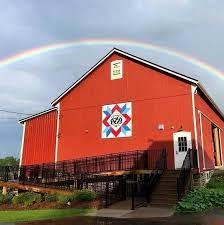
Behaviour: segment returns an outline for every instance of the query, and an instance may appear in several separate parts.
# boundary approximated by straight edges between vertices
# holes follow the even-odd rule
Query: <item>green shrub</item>
[[[75,199],[81,201],[92,201],[96,199],[97,198],[97,194],[93,191],[86,189],[82,189],[84,190],[77,190],[75,193]]]
[[[4,204],[4,195],[0,194],[0,204]]]
[[[4,197],[4,203],[8,203],[7,204],[12,202],[13,196],[12,194],[6,194]]]
[[[73,201],[75,198],[74,194],[69,194],[71,195],[58,195],[57,198],[58,201],[63,204],[67,204],[69,202]]]
[[[19,196],[14,196],[12,200],[13,204],[23,204],[25,206],[29,206],[33,204],[34,203],[38,203],[42,201],[42,199],[41,194],[34,193],[30,192],[26,192],[24,193],[17,195]]]
[[[224,192],[218,189],[199,188],[192,191],[177,204],[176,208],[176,212],[179,213],[184,213],[201,212],[210,210],[216,208],[224,208]]]
[[[214,189],[222,189],[224,192],[224,175],[213,175],[208,184],[207,183],[207,188]]]
[[[45,194],[44,199],[44,200],[48,202],[52,202],[57,201],[57,194]]]
[[[11,203],[13,196],[12,194],[5,194],[7,195],[0,194],[0,204],[4,204]]]
[[[12,200],[13,205],[14,204],[18,204],[22,202],[20,202],[20,197],[18,196],[14,196]]]
[[[82,189],[84,190],[78,190],[71,194],[65,195],[58,195],[57,198],[60,203],[65,204],[74,200],[85,201],[91,201],[96,199],[97,198],[97,194],[93,191],[86,189]]]

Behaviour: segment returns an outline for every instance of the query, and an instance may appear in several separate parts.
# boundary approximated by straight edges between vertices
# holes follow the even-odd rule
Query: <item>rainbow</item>
[[[137,47],[145,49],[154,51],[160,53],[179,58],[198,67],[223,80],[224,80],[224,73],[208,64],[198,59],[183,53],[176,51],[172,49],[163,47],[148,43],[129,40],[121,39],[83,39],[79,40],[74,40],[56,43],[35,48],[1,59],[0,60],[0,69],[14,63],[22,61],[36,56],[50,52],[68,48],[71,48],[83,46],[118,46]]]

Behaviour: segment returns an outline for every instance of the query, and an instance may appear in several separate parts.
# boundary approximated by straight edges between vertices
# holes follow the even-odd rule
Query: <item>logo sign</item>
[[[117,60],[112,62],[111,63],[111,80],[120,79],[123,77],[123,61],[121,60]]]
[[[102,108],[102,138],[111,138],[124,137],[128,137],[132,136],[132,106],[131,102],[127,102],[129,103],[121,103],[117,104],[105,105]]]

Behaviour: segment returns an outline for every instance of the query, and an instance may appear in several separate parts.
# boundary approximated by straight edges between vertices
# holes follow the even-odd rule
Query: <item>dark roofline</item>
[[[57,110],[57,108],[55,107],[50,109],[37,113],[25,118],[18,121],[19,123],[23,124],[25,122],[29,120],[37,117],[48,113],[52,111]]]
[[[114,48],[102,58],[92,67],[80,78],[74,83],[69,87],[60,95],[55,99],[53,100],[51,104],[54,106],[67,94],[74,88],[84,79],[95,69],[105,61],[108,57],[114,53],[117,53],[121,55],[135,60],[151,67],[163,72],[165,72],[170,75],[182,79],[191,83],[197,84],[198,82],[198,80],[193,78],[177,72],[161,66],[146,60],[136,56],[128,53],[116,48]]]

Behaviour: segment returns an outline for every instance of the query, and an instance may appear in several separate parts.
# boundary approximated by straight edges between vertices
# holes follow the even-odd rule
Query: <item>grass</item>
[[[95,209],[85,209],[79,208],[81,209],[55,209],[41,210],[37,210],[17,211],[0,211],[0,222],[21,222],[39,220],[52,219],[57,218],[61,218],[77,216],[83,216],[90,212],[91,212]]]

